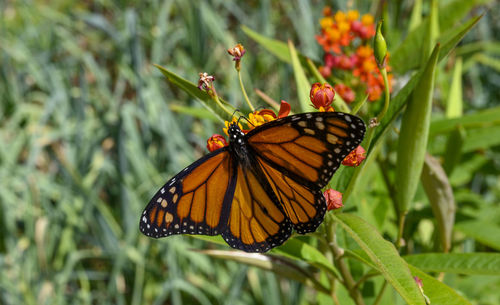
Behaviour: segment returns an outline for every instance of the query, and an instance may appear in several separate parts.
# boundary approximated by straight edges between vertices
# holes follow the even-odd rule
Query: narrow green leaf
[[[446,117],[451,118],[457,117],[461,117],[463,113],[463,107],[462,90],[463,92],[462,83],[462,58],[460,57],[456,59],[451,84],[448,95],[447,103],[446,108]]]
[[[340,279],[340,274],[336,268],[332,264],[320,251],[304,242],[296,238],[292,238],[282,245],[272,250],[272,253],[278,253],[285,256],[309,263],[311,265],[330,273]]]
[[[423,40],[421,52],[413,52],[416,53],[420,53],[420,60],[421,66],[425,65],[430,55],[439,35],[439,25],[438,14],[439,16],[438,1],[436,0],[431,0],[430,8],[430,12],[427,26],[423,29],[425,32],[424,40]]]
[[[298,100],[303,112],[307,112],[314,111],[314,109],[311,105],[309,98],[309,93],[311,85],[308,81],[301,64],[293,43],[289,39],[288,43],[289,51],[292,61],[292,65],[294,73],[297,89]]]
[[[485,54],[478,54],[474,57],[476,60],[476,61],[486,66],[488,66],[494,69],[498,72],[500,72],[500,60],[496,58],[489,56],[488,56]]]
[[[500,253],[450,253],[446,254],[442,253],[426,253],[426,254],[407,255],[404,258],[408,263],[426,272],[441,272],[472,275],[500,275]]]
[[[488,128],[479,128],[471,129],[467,130],[466,138],[464,142],[463,149],[463,153],[469,152],[480,149],[484,149],[500,145],[500,125],[494,125],[492,126],[488,126]]]
[[[343,213],[332,216],[366,253],[373,262],[384,277],[402,297],[408,304],[425,304],[424,300],[411,274],[405,261],[399,255],[393,244],[384,239],[375,228],[357,216]]]
[[[448,119],[446,118],[435,120],[431,123],[430,132],[430,136],[434,136],[440,134],[448,133],[458,128],[458,126],[462,126],[467,129],[472,128],[486,128],[493,125],[500,125],[500,107],[496,107],[474,113],[465,115],[459,118]]]
[[[178,113],[187,114],[194,117],[202,119],[208,119],[212,121],[217,121],[218,117],[213,114],[210,110],[203,108],[190,107],[176,104],[171,104],[170,107],[171,110]]]
[[[456,224],[455,229],[462,232],[467,236],[475,239],[479,242],[497,250],[500,250],[500,228],[495,222],[482,220],[473,220],[461,222]]]
[[[403,116],[397,154],[396,181],[398,181],[398,185],[396,197],[399,216],[403,216],[408,210],[410,204],[416,192],[422,169],[427,145],[432,105],[432,99],[434,88],[435,70],[440,49],[438,44],[434,50],[423,73],[422,77],[414,92],[412,97]]]
[[[466,22],[460,26],[453,28],[446,32],[438,39],[438,43],[442,44],[439,60],[440,61],[450,53],[455,47],[464,37],[481,19],[484,15],[480,15],[470,19]]]
[[[459,125],[456,130],[453,130],[448,136],[445,152],[443,156],[444,162],[443,167],[448,176],[452,173],[454,168],[459,162],[462,155],[463,148],[466,137],[466,132],[463,126]]]
[[[470,302],[465,299],[459,294],[454,290],[445,284],[430,276],[420,270],[412,265],[408,265],[413,275],[417,276],[422,281],[424,294],[429,298],[431,305],[471,305]]]
[[[452,237],[452,232],[455,219],[455,212],[456,210],[452,187],[444,170],[438,160],[430,155],[426,153],[424,164],[422,171],[421,179],[423,186],[428,198],[435,218],[437,223],[438,232],[440,239],[442,248],[444,252],[448,252],[450,250]]]
[[[425,29],[429,26],[430,16],[422,21],[415,29],[411,31],[403,41],[391,54],[391,60],[390,64],[397,73],[404,73],[412,69],[417,68],[421,62],[422,52],[414,52],[421,49],[426,40],[427,31]],[[453,27],[456,23],[470,12],[472,8],[480,4],[488,2],[487,0],[455,0],[446,3],[439,8],[439,28],[444,29],[452,29],[443,33],[438,40],[442,45],[442,57],[446,56],[453,47],[448,48],[448,38],[457,36],[453,33],[458,29]],[[459,40],[463,39],[462,35]],[[456,45],[456,42],[451,45]]]
[[[205,92],[198,89],[196,85],[188,81],[174,73],[165,68],[158,65],[155,65],[171,83],[175,85],[187,93],[194,98],[198,99],[202,104],[204,106],[215,115],[218,119],[222,121],[226,120],[230,120],[229,114],[219,107],[213,99]],[[232,105],[220,99],[223,105],[230,111],[234,111],[235,109]]]
[[[247,27],[244,24],[241,28],[249,37],[253,39],[281,60],[288,63],[292,63],[292,58],[289,51],[289,48],[286,43],[273,39],[266,37],[254,31]]]
[[[415,0],[413,6],[409,23],[408,27],[408,31],[411,32],[421,24],[422,20],[422,0]]]
[[[324,293],[329,293],[330,288],[325,286],[315,279],[314,275],[307,270],[301,267],[294,262],[283,257],[274,256],[257,253],[247,253],[240,251],[210,250],[204,250],[199,252],[221,259],[234,261],[272,272],[282,276],[302,283]]]

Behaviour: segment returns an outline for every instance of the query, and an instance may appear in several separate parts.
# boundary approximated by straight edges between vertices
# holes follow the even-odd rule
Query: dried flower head
[[[353,150],[350,154],[346,156],[342,162],[343,165],[355,167],[359,166],[364,159],[366,159],[366,152],[364,148],[360,146],[357,147],[357,148]]]
[[[324,192],[324,196],[326,200],[327,204],[327,209],[328,211],[338,209],[344,206],[342,202],[342,193],[332,189],[329,189]]]

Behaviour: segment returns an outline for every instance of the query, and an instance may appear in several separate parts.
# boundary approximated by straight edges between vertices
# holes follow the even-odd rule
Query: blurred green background
[[[160,240],[151,240],[140,234],[138,227],[140,213],[156,190],[175,173],[205,153],[205,140],[215,132],[221,133],[222,123],[175,112],[175,106],[203,107],[178,88],[168,84],[153,64],[162,65],[196,84],[199,71],[215,75],[218,93],[237,107],[245,108],[233,64],[225,50],[239,42],[249,50],[243,60],[243,78],[251,98],[265,106],[252,89],[259,89],[276,100],[285,99],[294,107],[298,105],[292,67],[271,55],[242,32],[241,25],[245,25],[261,34],[284,41],[291,39],[303,54],[320,61],[323,53],[313,36],[320,30],[318,20],[326,3],[336,10],[351,8],[377,15],[378,1],[168,1],[55,0],[51,1],[3,0],[0,6],[0,304],[306,304],[315,300],[314,294],[296,282],[232,262],[213,259],[191,250],[217,246],[185,236],[175,236]],[[500,106],[500,7],[493,1],[476,1],[489,4],[489,11],[455,52],[464,58],[463,81],[464,113]],[[474,149],[461,158],[468,171],[460,171],[455,186],[459,193],[457,204],[487,215],[490,208],[499,216],[500,188],[500,148],[497,143],[484,149]],[[490,288],[500,285],[498,277],[456,277],[451,279],[455,288],[476,304],[499,304],[499,292]],[[390,49],[394,49],[406,34],[413,1],[389,1],[387,38]],[[452,68],[445,65],[438,76],[437,95],[446,95]],[[491,250],[465,234],[460,239],[468,249]],[[396,75],[395,79],[404,82],[406,75]],[[483,5],[472,10],[477,13],[484,11]],[[443,106],[437,104],[436,110],[439,114]]]

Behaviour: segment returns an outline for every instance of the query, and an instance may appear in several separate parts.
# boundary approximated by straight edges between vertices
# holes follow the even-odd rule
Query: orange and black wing
[[[326,203],[321,190],[330,180],[332,176],[346,156],[362,142],[366,128],[364,122],[356,116],[338,112],[319,112],[299,114],[276,120],[256,128],[247,134],[247,140],[253,151],[258,164],[279,200],[283,209],[297,231],[302,234],[313,231],[319,226],[323,219],[326,208]]]
[[[183,170],[164,185],[154,196],[146,207],[141,217],[140,224],[140,231],[148,236],[158,238],[176,234],[192,234],[215,235],[220,234],[227,224],[232,197],[236,184],[236,171],[227,146],[203,157]]]
[[[264,252],[276,246],[280,245],[290,237],[292,230],[292,225],[282,209],[278,200],[268,182],[262,179],[263,173],[259,172],[259,168],[245,168],[238,164],[237,173],[237,183],[235,189],[228,222],[226,229],[221,232],[222,236],[231,247],[250,252]]]

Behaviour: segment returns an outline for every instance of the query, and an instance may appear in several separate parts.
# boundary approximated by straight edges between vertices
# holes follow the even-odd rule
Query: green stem
[[[215,89],[215,85],[214,87],[212,83],[211,89],[210,89],[212,92],[213,93],[209,95],[211,95],[213,100],[215,101],[218,106],[222,108],[225,112],[231,116],[234,114],[228,110],[222,103],[219,99],[218,96],[218,95]]]
[[[355,115],[361,108],[366,102],[368,99],[369,95],[365,95],[364,99],[355,103],[353,108],[351,112],[351,114]]]
[[[350,295],[354,301],[358,305],[365,305],[363,298],[359,290],[357,289],[356,284],[345,261],[343,258],[343,253],[342,249],[337,246],[335,239],[335,223],[327,216],[326,237],[328,245],[333,255],[335,264],[339,270],[343,279],[343,283],[349,292]]]
[[[384,293],[385,289],[387,285],[387,281],[384,281],[383,285],[380,290],[377,296],[377,297],[372,305],[378,305],[380,302]]]
[[[406,212],[402,213],[397,213],[399,214],[398,221],[398,233],[396,243],[395,245],[398,250],[402,247],[403,235],[405,220],[406,216]]]
[[[245,100],[247,103],[251,111],[252,112],[256,111],[249,99],[243,84],[240,70],[238,69],[237,68],[237,72],[240,85],[242,92],[244,96]]]
[[[385,67],[379,69],[383,77],[384,83],[384,89],[385,97],[384,106],[382,110],[379,114],[377,118],[377,122],[381,122],[387,111],[389,107],[390,99],[390,92],[388,80],[387,71]]]

